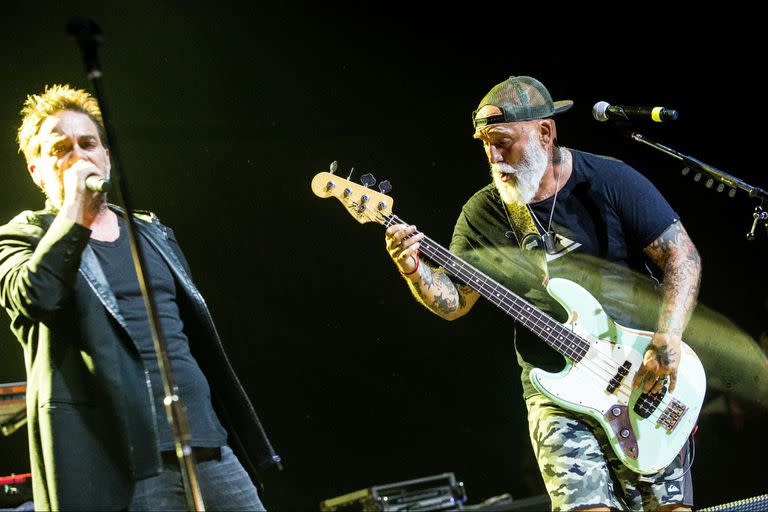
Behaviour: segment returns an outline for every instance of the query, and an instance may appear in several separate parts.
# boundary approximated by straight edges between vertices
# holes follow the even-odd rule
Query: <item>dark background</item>
[[[530,448],[509,319],[482,302],[469,316],[452,323],[438,319],[413,301],[385,251],[381,227],[357,224],[335,200],[322,200],[310,193],[310,179],[338,159],[341,174],[368,172],[393,183],[396,212],[439,241],[448,242],[461,205],[489,179],[480,144],[471,139],[470,113],[489,88],[512,74],[537,76],[556,99],[574,99],[575,107],[557,119],[560,142],[566,146],[619,157],[644,172],[679,212],[705,263],[700,302],[731,321],[755,341],[766,328],[765,229],[751,243],[745,240],[756,202],[741,191],[733,200],[681,175],[679,161],[623,136],[614,126],[592,120],[591,107],[597,101],[629,105],[662,105],[680,110],[679,121],[665,126],[635,125],[639,133],[755,185],[767,188],[762,127],[764,44],[757,14],[734,5],[676,14],[649,5],[619,14],[586,4],[571,10],[517,6],[393,4],[343,6],[321,3],[139,2],[113,4],[37,2],[29,7],[7,5],[0,26],[0,163],[0,218],[4,223],[22,209],[38,209],[44,201],[28,177],[15,143],[19,109],[27,94],[40,92],[48,83],[67,83],[91,90],[78,48],[63,28],[73,14],[95,19],[108,38],[100,53],[107,98],[134,207],[151,209],[177,233],[238,372],[285,464],[284,472],[265,474],[264,502],[271,510],[316,510],[320,501],[366,487],[453,471],[465,484],[471,503],[507,492],[519,499],[544,493]],[[722,358],[734,357],[732,376],[710,371],[709,407],[701,419],[693,475],[699,507],[764,494],[766,397],[715,383],[764,379],[738,355],[759,353],[722,339]],[[0,475],[27,472],[26,428],[0,440]],[[22,352],[7,328],[0,332],[0,382],[24,381]]]

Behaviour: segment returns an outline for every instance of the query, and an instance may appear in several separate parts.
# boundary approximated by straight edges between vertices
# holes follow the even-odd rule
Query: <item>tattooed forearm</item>
[[[442,317],[456,312],[457,306],[459,302],[459,294],[454,284],[444,272],[432,269],[425,264],[421,274],[422,278],[421,282],[414,283],[414,290],[417,297],[426,307]]]
[[[633,380],[633,387],[642,386],[644,392],[660,393],[667,384],[670,391],[674,391],[677,380],[677,371],[681,358],[681,338],[695,306],[700,282],[701,264],[697,250],[680,222],[676,222],[645,249],[646,253],[663,272],[663,292],[657,330],[653,335],[644,355],[643,364]]]
[[[665,332],[681,335],[687,324],[695,305],[700,283],[701,263],[699,255],[693,243],[679,221],[671,226],[657,239],[644,249],[646,253],[663,271],[663,295],[658,324],[658,332]]]
[[[466,313],[480,295],[466,285],[454,283],[446,273],[440,269],[433,269],[422,261],[418,271],[418,279],[414,280],[408,279],[409,286],[415,298],[432,312],[444,318],[451,320],[459,317]]]
[[[448,315],[455,313],[457,309],[458,293],[447,295],[440,294],[435,296],[430,308],[434,311]]]
[[[430,290],[434,283],[434,270],[429,266],[425,264],[419,266],[419,275],[421,278],[421,282],[417,284],[416,289],[422,288],[425,290]],[[422,295],[421,293],[417,294],[421,297]]]

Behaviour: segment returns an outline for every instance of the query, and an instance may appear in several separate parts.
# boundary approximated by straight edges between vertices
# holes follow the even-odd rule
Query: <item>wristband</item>
[[[416,266],[412,271],[405,273],[407,272],[404,272],[400,271],[401,275],[402,275],[406,276],[411,275],[417,271],[419,267],[420,263],[420,259],[418,256],[418,252],[417,250],[417,255],[415,258],[416,262]]]

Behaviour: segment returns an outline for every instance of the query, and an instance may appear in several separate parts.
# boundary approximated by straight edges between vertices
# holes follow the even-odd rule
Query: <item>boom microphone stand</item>
[[[191,435],[185,409],[175,386],[165,344],[156,310],[154,298],[143,270],[146,266],[144,256],[140,246],[136,241],[135,221],[132,214],[133,210],[128,190],[125,184],[116,139],[108,112],[103,87],[101,82],[102,72],[100,68],[98,56],[98,47],[104,40],[101,30],[92,20],[81,18],[73,18],[66,25],[67,32],[77,40],[82,53],[88,78],[92,81],[102,116],[111,155],[113,180],[117,185],[116,189],[122,201],[133,260],[148,316],[152,338],[165,393],[164,400],[166,416],[173,434],[188,506],[190,510],[205,511],[199,485],[192,448],[190,444]]]
[[[750,230],[745,236],[750,241],[755,239],[755,233],[758,223],[762,223],[768,233],[768,212],[764,211],[764,206],[768,198],[768,192],[758,187],[750,185],[739,179],[701,161],[660,144],[649,140],[638,132],[632,132],[628,134],[630,138],[654,148],[685,163],[686,167],[682,171],[684,175],[690,174],[691,169],[695,169],[694,181],[699,182],[704,174],[708,176],[704,186],[711,189],[715,182],[719,182],[716,189],[719,193],[729,186],[728,197],[734,197],[738,188],[745,191],[749,197],[757,198],[760,202],[755,208],[753,215],[753,222]]]

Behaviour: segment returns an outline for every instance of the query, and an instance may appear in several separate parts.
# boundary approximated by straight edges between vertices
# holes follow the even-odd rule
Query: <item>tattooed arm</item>
[[[669,391],[674,390],[677,371],[681,355],[681,337],[695,306],[700,282],[701,266],[699,254],[681,223],[676,221],[658,238],[645,248],[645,253],[663,272],[663,294],[657,330],[644,356],[643,366],[636,375],[634,382],[635,387],[642,385],[645,392],[659,392],[664,382],[664,377],[669,375]]]
[[[479,293],[464,284],[455,282],[441,269],[434,269],[419,260],[418,251],[419,243],[423,238],[423,234],[416,232],[416,226],[407,226],[400,224],[389,227],[386,232],[387,250],[400,271],[404,276],[415,298],[432,312],[448,320],[452,320],[460,317],[467,313],[479,298]]]
[[[432,312],[448,320],[453,320],[462,316],[467,313],[479,298],[479,293],[463,283],[454,282],[442,269],[434,269],[422,262],[414,274],[405,276],[409,286],[415,298]]]

